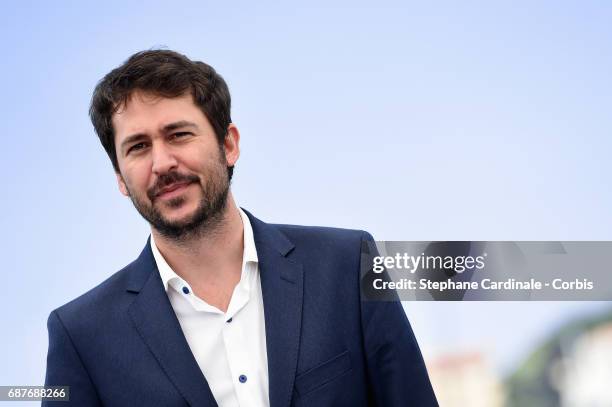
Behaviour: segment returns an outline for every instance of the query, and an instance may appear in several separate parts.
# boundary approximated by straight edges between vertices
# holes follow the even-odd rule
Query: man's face
[[[113,117],[116,151],[120,172],[117,177],[121,193],[130,197],[137,210],[156,230],[167,237],[178,238],[198,230],[219,220],[225,206],[229,190],[227,166],[235,163],[239,154],[238,144],[239,136],[236,128],[231,124],[223,148],[219,145],[214,130],[206,117],[194,103],[190,94],[170,99],[156,96],[137,91]]]

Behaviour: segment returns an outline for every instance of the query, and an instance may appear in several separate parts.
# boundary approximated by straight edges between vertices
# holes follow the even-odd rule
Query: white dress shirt
[[[254,406],[259,407],[269,406],[268,373],[263,302],[257,255],[251,224],[246,214],[239,208],[244,230],[244,244],[241,277],[232,294],[227,311],[225,313],[195,295],[190,285],[173,271],[159,251],[151,235],[151,248],[165,288],[172,306],[191,350],[219,406]]]

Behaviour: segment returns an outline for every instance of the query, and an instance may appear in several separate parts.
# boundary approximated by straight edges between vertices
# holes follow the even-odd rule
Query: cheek
[[[133,168],[128,168],[123,171],[123,180],[126,187],[130,193],[134,193],[138,195],[145,193],[148,187],[148,177],[146,173]]]

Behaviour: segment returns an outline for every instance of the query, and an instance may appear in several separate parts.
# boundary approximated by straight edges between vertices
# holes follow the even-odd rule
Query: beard
[[[219,225],[222,220],[227,201],[230,184],[226,166],[221,160],[208,167],[207,180],[202,180],[197,175],[180,173],[175,171],[160,175],[154,186],[147,190],[148,201],[132,193],[128,188],[129,196],[140,215],[157,231],[163,236],[176,242],[184,242],[203,235],[212,231]],[[201,198],[197,207],[193,213],[183,219],[171,220],[165,217],[156,205],[156,197],[161,189],[175,183],[185,183],[199,186],[201,193]],[[184,204],[186,200],[182,195],[160,203],[171,208],[178,208]]]

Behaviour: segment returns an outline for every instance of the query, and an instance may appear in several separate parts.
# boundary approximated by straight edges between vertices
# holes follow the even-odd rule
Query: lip
[[[162,189],[156,196],[156,198],[170,199],[179,195],[184,192],[184,190],[192,183],[176,183],[178,184],[173,184]]]

